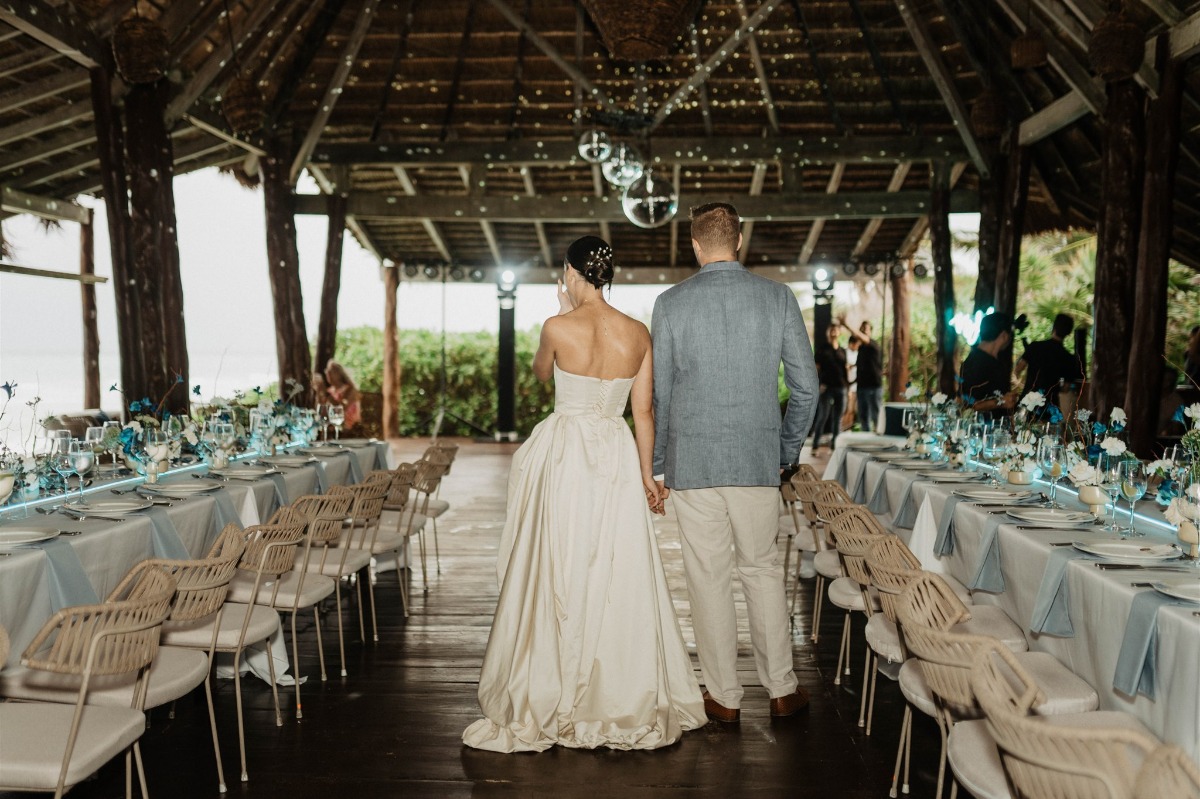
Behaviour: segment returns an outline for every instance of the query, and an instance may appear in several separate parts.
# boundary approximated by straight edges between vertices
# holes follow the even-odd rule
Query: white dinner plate
[[[946,468],[946,464],[939,464],[923,459],[894,460],[891,464],[907,470],[940,470]]]
[[[364,438],[349,438],[337,440],[329,441],[328,444],[330,446],[346,448],[360,448],[368,446],[374,442],[370,439]]]
[[[117,515],[130,513],[152,507],[153,503],[147,499],[140,497],[122,496],[124,497],[92,497],[82,501],[75,501],[64,503],[64,507],[68,510],[78,514],[94,513],[108,515]]]
[[[895,444],[883,442],[863,442],[847,445],[848,449],[867,452],[879,452],[883,451],[894,450],[896,446]]]
[[[1200,603],[1200,571],[1196,577],[1158,581],[1151,583],[1151,587],[1163,594],[1195,603]]]
[[[238,464],[222,469],[211,469],[209,473],[225,478],[243,480],[256,480],[266,475],[279,473],[277,469],[264,465]]]
[[[1105,558],[1134,563],[1150,563],[1178,559],[1182,554],[1181,550],[1173,544],[1153,542],[1142,539],[1131,539],[1101,538],[1083,541],[1079,540],[1073,542],[1073,546],[1078,550]]]
[[[911,459],[912,457],[911,452],[893,451],[883,451],[885,452],[871,453],[871,457],[877,460],[891,462],[891,461]]]
[[[51,540],[60,534],[59,530],[53,527],[24,525],[14,527],[0,528],[0,548],[5,548]]]
[[[331,446],[318,446],[314,447],[299,448],[298,452],[310,455],[322,457],[332,457],[339,456],[346,452],[347,448]]]
[[[183,481],[175,481],[167,483],[147,484],[140,487],[139,491],[157,495],[178,498],[185,498],[216,490],[222,487],[222,482],[211,479],[203,478]]]
[[[979,475],[965,472],[943,471],[928,471],[920,473],[923,478],[937,483],[959,483],[976,482],[980,480]]]
[[[1029,490],[1016,490],[992,488],[979,488],[977,489],[960,489],[953,492],[958,496],[969,499],[991,501],[1011,501],[1023,499],[1031,495]]]
[[[1090,525],[1095,521],[1092,513],[1050,508],[1022,508],[1008,511],[1008,515],[1025,522],[1048,526],[1063,525],[1071,526],[1080,525]]]
[[[312,455],[298,455],[287,454],[267,457],[259,459],[263,462],[278,466],[302,466],[310,464],[316,460]]]

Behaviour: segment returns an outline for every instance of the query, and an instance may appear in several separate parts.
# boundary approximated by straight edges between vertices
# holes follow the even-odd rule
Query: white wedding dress
[[[585,748],[649,749],[669,745],[706,721],[700,690],[678,627],[642,485],[636,445],[623,414],[634,379],[604,380],[567,373],[555,365],[556,410],[538,425],[514,457],[508,487],[508,511],[498,555],[500,595],[483,664],[478,695],[485,717],[466,728],[462,739],[467,746],[501,752],[542,751],[554,745]]]

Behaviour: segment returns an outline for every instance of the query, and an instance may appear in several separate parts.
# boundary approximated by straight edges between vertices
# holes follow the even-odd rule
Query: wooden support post
[[[100,67],[90,70],[91,93],[97,144],[110,245],[120,367],[120,385],[134,396],[140,397],[146,395],[137,388],[143,374],[141,352],[141,320],[137,301],[138,289],[134,282],[130,250],[128,195],[125,169],[123,128],[111,104],[112,89],[110,74]]]
[[[81,292],[83,331],[84,379],[83,408],[89,409],[100,408],[99,344],[95,287],[93,283],[82,280],[80,284]],[[88,221],[80,225],[80,275],[94,275],[95,252],[92,216],[89,211]]]
[[[328,234],[314,367],[314,373],[322,373],[328,362],[336,356],[337,307],[339,295],[343,248],[342,243],[346,220],[347,195],[339,185],[327,198],[328,206]]]
[[[950,194],[949,165],[942,163],[933,164],[931,176],[930,233],[934,277],[935,333],[937,351],[936,360],[936,380],[939,391],[954,397],[956,390],[956,356],[957,334],[950,324],[955,312],[955,301],[953,279],[953,263],[951,257],[951,236],[949,224],[949,198]]]
[[[1097,247],[1094,288],[1094,314],[1095,328],[1091,388],[1091,397],[1095,418],[1107,421],[1110,410],[1124,403],[1128,379],[1128,367],[1133,320],[1135,276],[1141,206],[1138,195],[1143,185],[1143,91],[1131,78],[1109,84],[1102,127],[1101,205],[1097,228]]]
[[[1154,450],[1163,385],[1170,247],[1173,227],[1173,191],[1179,148],[1183,61],[1165,58],[1165,42],[1160,42],[1159,68],[1161,76],[1159,95],[1151,104],[1147,123],[1145,172],[1142,196],[1142,211],[1135,282],[1135,301],[1128,367],[1129,378],[1124,405],[1130,424],[1130,448],[1142,457],[1158,456]]]
[[[978,274],[974,298],[974,310],[985,312],[995,305],[997,262],[1002,215],[1003,177],[1005,173],[1005,160],[1001,154],[998,141],[986,139],[983,143],[983,153],[991,167],[988,178],[979,178],[979,202],[980,214],[978,236]]]
[[[1016,317],[1019,280],[1021,242],[1024,229],[1024,220],[1027,201],[1031,162],[1030,148],[1017,146],[1006,159],[1006,167],[1003,174],[1002,212],[1000,223],[995,279],[996,283],[994,304],[997,310],[1007,314],[1011,320]],[[1014,347],[1008,347],[998,355],[1000,362],[1011,373],[1014,357]]]
[[[911,342],[911,328],[910,307],[911,279],[909,270],[898,270],[898,275],[889,271],[888,278],[892,295],[892,313],[894,324],[887,367],[888,379],[888,401],[901,401],[909,378],[908,364]]]
[[[397,295],[400,279],[400,266],[392,266],[383,268],[384,287],[383,366],[382,401],[382,417],[383,438],[388,439],[399,437],[400,365],[398,347],[397,318]]]
[[[301,397],[307,400],[311,389],[311,359],[304,321],[294,214],[294,188],[290,181],[289,170],[292,155],[290,146],[282,138],[274,137],[267,144],[267,157],[261,162],[266,224],[268,270],[272,293],[276,333],[276,343],[281,395],[287,396],[289,380],[297,381],[303,390]]]
[[[173,192],[173,149],[164,121],[168,83],[161,81],[155,84],[138,84],[131,87],[125,101],[126,129],[126,167],[129,180],[131,249],[141,321],[142,391],[126,392],[129,397],[165,398],[164,408],[174,413],[186,413],[189,409],[188,383],[189,373]]]

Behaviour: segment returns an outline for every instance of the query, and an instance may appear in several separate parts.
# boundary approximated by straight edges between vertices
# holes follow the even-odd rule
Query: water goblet
[[[54,449],[48,457],[51,468],[59,475],[63,483],[63,489],[64,497],[69,491],[69,478],[75,471],[71,454],[69,451],[69,438],[67,448]]]
[[[1065,445],[1048,439],[1043,439],[1039,447],[1038,458],[1038,465],[1050,482],[1050,494],[1048,507],[1057,509],[1061,507],[1056,501],[1056,493],[1058,481],[1066,474],[1068,459]]]
[[[343,406],[336,404],[329,405],[329,420],[335,429],[335,440],[340,440],[340,430],[345,421],[345,411]]]
[[[1011,445],[1011,435],[1005,430],[995,428],[984,436],[981,454],[981,460],[991,466],[992,470],[989,476],[991,485],[995,487],[1000,487],[1000,483],[997,478],[998,466],[1005,458]]]
[[[105,421],[102,426],[103,433],[102,440],[106,445],[106,449],[112,460],[115,467],[117,460],[117,454],[120,448],[120,442],[119,438],[122,427],[120,421]]]
[[[1121,533],[1122,529],[1116,520],[1116,511],[1118,499],[1121,489],[1121,465],[1123,461],[1123,455],[1112,455],[1103,451],[1098,458],[1096,468],[1101,480],[1101,488],[1107,493],[1112,504],[1112,512],[1109,523],[1103,529],[1107,532]]]
[[[328,403],[322,403],[317,406],[316,411],[320,426],[322,435],[322,442],[328,442],[327,432],[330,424],[330,416],[332,405]]]
[[[83,498],[84,477],[91,469],[95,461],[95,452],[91,442],[84,440],[71,440],[68,450],[73,471],[79,478],[79,497],[81,502]]]
[[[1143,497],[1147,490],[1147,473],[1144,465],[1140,460],[1128,458],[1120,462],[1120,494],[1129,504],[1129,526],[1123,532],[1130,537],[1140,537],[1144,535],[1136,530],[1134,516],[1134,503]]]
[[[70,442],[72,438],[70,431],[65,429],[55,429],[53,430],[48,430],[46,435],[47,445],[47,453],[52,454],[60,451],[64,453],[68,451]]]

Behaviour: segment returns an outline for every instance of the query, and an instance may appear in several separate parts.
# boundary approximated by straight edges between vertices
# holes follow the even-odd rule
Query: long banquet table
[[[280,469],[281,485],[266,477],[247,482],[229,478],[220,489],[131,514],[117,521],[97,518],[77,519],[61,513],[46,515],[11,507],[0,508],[0,529],[22,526],[50,526],[63,532],[45,548],[34,545],[0,550],[0,624],[9,632],[11,648],[7,665],[16,664],[27,645],[58,606],[105,598],[134,564],[149,557],[174,557],[180,544],[191,557],[203,557],[226,522],[235,521],[245,527],[265,521],[280,503],[280,488],[289,501],[307,494],[319,493],[322,486],[356,483],[356,476],[390,466],[387,443],[378,443],[321,455],[308,465]],[[85,496],[106,495],[116,486],[123,490],[142,484],[142,478],[102,481],[85,491]],[[198,465],[174,470],[159,481],[166,484],[208,474],[207,466]],[[170,524],[152,521],[151,515],[161,507]],[[49,508],[64,499],[61,495],[33,505]],[[274,644],[275,659],[286,658],[286,650]],[[62,602],[64,586],[75,602]],[[52,559],[49,547],[57,547]]]
[[[1182,601],[1149,606],[1150,624],[1157,624],[1156,641],[1152,636],[1150,656],[1156,656],[1153,697],[1134,690],[1132,695],[1113,687],[1128,621],[1136,602],[1145,614],[1148,593],[1158,595],[1146,584],[1158,578],[1200,579],[1200,568],[1186,574],[1149,569],[1103,570],[1068,544],[1083,534],[1080,530],[1030,529],[996,511],[966,501],[953,505],[952,552],[937,543],[948,501],[963,484],[932,482],[873,457],[874,453],[852,449],[863,437],[855,434],[841,438],[823,477],[841,481],[856,500],[868,504],[879,519],[905,541],[928,570],[950,575],[972,587],[974,602],[1000,606],[1023,629],[1032,649],[1052,654],[1098,691],[1101,709],[1129,711],[1163,740],[1179,745],[1200,761],[1200,606]],[[1173,532],[1150,501],[1142,501],[1136,515],[1138,529],[1146,531],[1148,543],[1173,542]],[[1058,498],[1066,507],[1083,510],[1073,491],[1059,483]],[[873,436],[870,441],[903,441]],[[1062,583],[1047,582],[1062,573]],[[1041,481],[1030,488],[1045,489]]]

